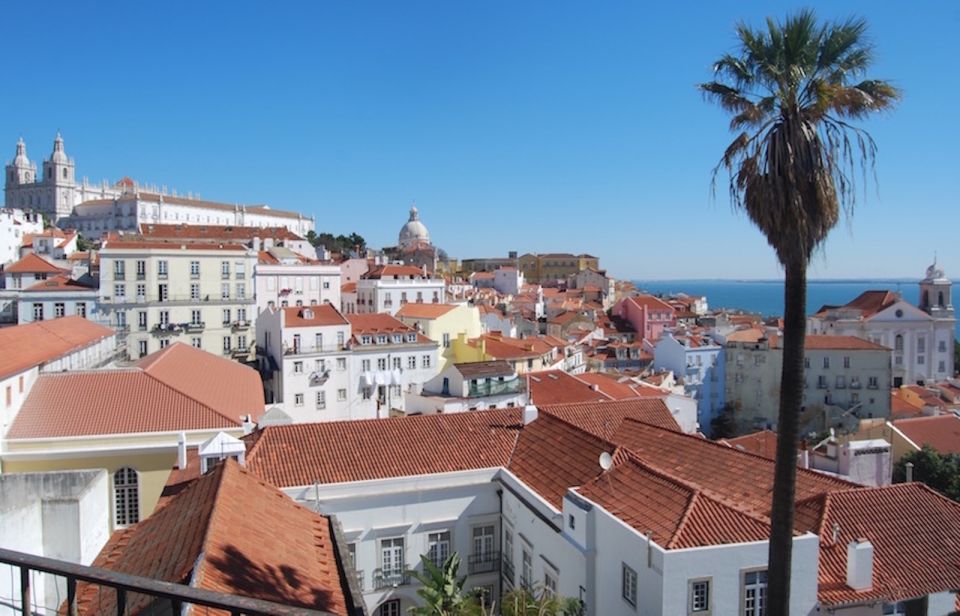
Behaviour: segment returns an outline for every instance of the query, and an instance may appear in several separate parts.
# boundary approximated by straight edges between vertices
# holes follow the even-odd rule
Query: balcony
[[[406,571],[378,569],[373,570],[373,586],[374,590],[388,589],[410,584],[410,574]]]
[[[502,560],[501,572],[504,579],[508,582],[510,586],[514,586],[515,576],[515,572],[513,563],[504,556]]]
[[[852,389],[861,389],[861,385],[860,381],[856,380],[852,380],[848,386]]]
[[[330,369],[325,369],[320,371],[316,371],[310,374],[309,380],[311,385],[321,385],[326,382],[330,375]]]
[[[468,558],[468,574],[479,574],[497,571],[501,559],[500,552],[490,552],[471,554]]]
[[[347,350],[347,345],[343,344],[333,344],[329,345],[296,345],[283,348],[283,355],[285,356],[340,352]]]
[[[156,323],[152,329],[152,333],[162,335],[167,334],[171,334],[180,333],[180,328],[178,324],[172,323]]]
[[[246,320],[237,320],[232,323],[232,328],[235,330],[245,330],[250,328],[250,322]]]
[[[503,382],[495,381],[484,383],[478,383],[471,381],[468,388],[468,397],[480,397],[500,395],[508,395],[521,393],[524,389],[524,381],[518,378]]]
[[[143,281],[147,278],[144,272],[137,272],[136,276],[136,280],[139,281]]]
[[[103,303],[116,305],[129,304],[145,304],[152,303],[175,304],[215,304],[219,303],[242,304],[254,304],[254,297],[225,297],[208,294],[199,296],[187,294],[181,295],[171,295],[147,294],[149,295],[125,296],[105,296],[100,299]]]
[[[182,326],[187,332],[199,332],[205,329],[205,322],[200,322],[193,322],[187,323]]]

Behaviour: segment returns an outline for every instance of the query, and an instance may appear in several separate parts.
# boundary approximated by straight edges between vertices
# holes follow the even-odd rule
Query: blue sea
[[[692,295],[706,295],[710,309],[723,308],[740,309],[765,316],[781,316],[783,312],[783,281],[769,280],[748,281],[732,280],[660,280],[656,281],[634,281],[638,288],[648,293],[667,295],[682,292]],[[824,305],[843,305],[867,290],[886,290],[899,291],[904,299],[916,305],[919,300],[919,286],[917,280],[899,279],[873,279],[869,280],[809,280],[807,294],[807,314],[813,313]],[[953,302],[958,301],[960,284],[953,284]],[[957,338],[960,338],[959,325]]]

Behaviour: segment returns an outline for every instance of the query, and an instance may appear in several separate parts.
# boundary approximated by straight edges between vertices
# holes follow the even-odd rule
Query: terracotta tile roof
[[[69,316],[51,320],[40,321],[0,329],[0,349],[4,349],[0,356],[0,379],[53,360],[115,335],[113,330],[78,316]]]
[[[522,428],[507,469],[558,510],[562,508],[563,496],[568,488],[585,484],[603,471],[598,463],[600,454],[604,452],[613,453],[614,446],[598,437],[584,432],[575,426],[549,413],[544,413],[531,423]],[[557,455],[561,450],[565,454]]]
[[[196,480],[147,519],[114,535],[93,564],[111,570],[209,590],[347,615],[349,590],[338,572],[330,520],[299,505],[278,490],[243,469],[234,460],[227,460],[212,471]],[[115,593],[100,593],[98,586],[81,583],[78,587],[78,614],[102,614],[116,612]],[[150,612],[152,599],[132,592],[128,597],[127,612],[133,614]]]
[[[661,299],[652,295],[646,294],[639,294],[626,299],[639,308],[646,308],[652,310],[656,310],[660,311],[665,310],[672,313],[675,311],[673,307]]]
[[[225,241],[246,242],[256,238],[266,239],[302,241],[304,239],[285,227],[255,227],[200,224],[167,224],[154,223],[140,225],[140,234],[145,239],[178,239],[201,240],[221,242]]]
[[[900,390],[895,389],[891,391],[891,419],[895,420],[913,417],[919,417],[923,416],[923,404],[917,405],[907,399]]]
[[[604,439],[609,440],[616,435],[622,423],[628,419],[632,419],[669,430],[680,431],[679,426],[663,400],[658,398],[638,398],[630,400],[591,402],[580,402],[560,404],[537,405],[543,414],[552,415],[578,427],[584,431]]]
[[[300,307],[284,307],[284,325],[291,328],[342,325],[350,325],[349,321],[331,304],[320,304],[320,305]]]
[[[456,305],[448,304],[407,303],[402,306],[396,314],[397,317],[402,317],[426,319],[435,319],[444,315],[458,307]]]
[[[102,243],[101,252],[113,250],[120,251],[135,249],[157,249],[178,250],[182,248],[189,250],[241,251],[246,253],[247,249],[243,244],[226,242],[220,243],[190,240],[180,240],[146,239],[138,235],[120,235],[116,233],[109,233]]]
[[[614,399],[602,391],[594,389],[592,385],[573,376],[561,370],[549,370],[529,374],[529,393],[534,404],[538,405],[578,402],[592,402]]]
[[[279,487],[312,485],[316,482],[337,483],[506,466],[519,431],[521,416],[519,408],[464,413],[431,415],[266,427],[247,438],[252,444],[248,451],[246,466],[265,480]]]
[[[777,434],[769,430],[763,430],[754,433],[734,438],[726,439],[727,444],[740,450],[774,460],[776,455]]]
[[[351,325],[353,341],[358,342],[360,336],[367,334],[371,335],[382,334],[400,333],[404,334],[417,332],[415,329],[403,323],[391,315],[384,313],[371,313],[369,314],[352,314],[344,315]],[[417,333],[417,342],[426,344],[434,342],[425,336]]]
[[[730,506],[764,517],[769,516],[772,494],[774,461],[699,437],[642,423],[632,419],[626,419],[610,440],[619,446],[627,448],[649,465],[666,470],[676,478],[697,485],[708,495]],[[805,469],[797,468],[796,491],[798,501],[827,492],[857,487],[855,484]],[[809,530],[802,527],[798,518],[798,531]]]
[[[96,293],[99,291],[94,287],[88,286],[71,279],[66,275],[57,275],[36,283],[22,290],[22,292],[40,292],[63,291],[71,290],[76,291],[86,291]]]
[[[662,393],[657,389],[644,385],[635,383],[629,380],[621,382],[609,374],[603,373],[584,373],[576,376],[576,378],[591,385],[596,385],[599,389],[599,391],[616,400],[622,400],[640,397],[658,396]]]
[[[858,337],[851,336],[829,335],[807,335],[805,339],[805,348],[811,350],[858,350],[881,351],[889,351],[889,348]]]
[[[755,343],[762,339],[766,338],[768,334],[764,328],[760,327],[750,327],[743,329],[737,330],[726,336],[726,341],[729,343],[740,342],[751,343]]]
[[[421,268],[413,266],[401,265],[381,265],[373,268],[362,275],[361,279],[377,279],[390,278],[397,276],[403,278],[407,278],[411,277],[419,279],[428,277]]]
[[[251,368],[182,343],[175,343],[142,359],[129,369],[82,371],[43,374],[38,378],[11,426],[8,437],[22,439],[227,428],[237,428],[245,415],[250,415],[255,419],[263,413],[264,399],[260,375]]]
[[[724,503],[698,488],[646,463],[629,453],[619,451],[613,468],[577,490],[579,494],[596,503],[641,533],[650,532],[654,542],[667,549],[677,549],[768,540],[770,529],[767,521]]]
[[[357,289],[357,282],[349,282],[341,285],[341,293],[356,293]]]
[[[454,368],[466,379],[472,379],[514,375],[515,372],[513,368],[508,362],[499,360],[493,361],[467,362],[454,364]]]
[[[887,308],[900,300],[900,296],[895,292],[883,290],[870,290],[864,292],[859,296],[841,308],[860,310],[862,318],[869,318]]]
[[[951,413],[940,415],[896,420],[892,422],[893,426],[919,447],[929,446],[942,454],[960,454],[960,417]]]
[[[818,598],[825,604],[831,606],[861,602],[892,602],[960,588],[960,505],[943,497],[918,482],[877,488],[854,489],[836,492],[797,505],[819,514],[820,558]],[[874,549],[873,585],[869,590],[856,591],[846,586],[847,544],[861,538],[869,540]],[[835,524],[839,527],[838,540],[833,539]]]
[[[199,199],[140,191],[139,193],[125,193],[115,200],[119,202],[138,201],[158,202],[162,199],[164,203],[190,206],[225,211],[238,212],[297,219],[304,218],[300,213],[274,209],[265,205],[242,205],[208,201]],[[92,200],[81,203],[77,207],[89,204],[104,203],[114,203],[112,199],[105,200]]]
[[[4,273],[36,273],[59,274],[63,272],[62,269],[54,265],[35,253],[28,253],[26,256],[4,268]]]

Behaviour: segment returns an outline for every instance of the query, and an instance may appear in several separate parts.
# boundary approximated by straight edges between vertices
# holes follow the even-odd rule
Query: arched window
[[[898,351],[902,352],[903,350],[903,336],[899,334],[898,333],[895,337],[895,350]]]
[[[63,179],[67,179],[68,176],[68,172],[67,168],[63,168],[62,173]]]
[[[117,470],[113,476],[115,500],[115,526],[125,526],[137,523],[139,519],[139,494],[138,475],[135,469],[128,467],[124,467]]]

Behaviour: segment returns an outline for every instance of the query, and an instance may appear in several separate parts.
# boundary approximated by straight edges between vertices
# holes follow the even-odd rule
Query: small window
[[[338,401],[346,401],[347,399],[347,390],[342,388],[338,389],[337,396]]]
[[[302,374],[303,372],[303,362],[301,361],[295,361],[293,365],[293,370],[294,374]]]
[[[113,474],[115,514],[115,526],[127,526],[139,522],[139,487],[138,474],[132,467],[122,467]]]
[[[297,406],[303,406],[304,402],[304,396],[302,393],[298,393],[294,395],[294,405]]]
[[[622,596],[625,601],[635,608],[637,604],[637,572],[627,565],[623,563],[622,568]]]
[[[694,580],[690,582],[689,612],[694,613],[702,613],[710,611],[710,580]]]
[[[570,514],[568,517],[568,525],[571,530],[575,530],[576,526],[576,519],[574,515]]]

